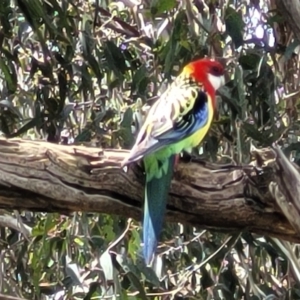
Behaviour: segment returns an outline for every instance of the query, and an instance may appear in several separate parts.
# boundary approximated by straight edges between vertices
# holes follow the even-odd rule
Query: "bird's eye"
[[[214,65],[216,66],[212,66],[211,70],[211,74],[215,76],[220,76],[224,74],[224,70],[222,66]]]

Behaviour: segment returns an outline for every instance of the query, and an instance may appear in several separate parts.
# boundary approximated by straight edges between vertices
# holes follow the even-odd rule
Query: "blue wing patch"
[[[173,143],[182,139],[188,137],[204,126],[207,122],[209,113],[208,110],[207,95],[204,91],[199,91],[198,94],[196,101],[195,99],[195,104],[191,112],[185,116],[178,122],[174,124],[173,129],[155,138],[158,140],[162,141],[164,145]]]

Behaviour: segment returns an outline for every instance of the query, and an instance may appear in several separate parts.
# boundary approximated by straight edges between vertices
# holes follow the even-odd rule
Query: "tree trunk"
[[[67,213],[75,211],[90,211],[121,215],[140,219],[143,195],[143,177],[142,167],[137,164],[130,166],[126,171],[120,168],[120,163],[127,154],[125,150],[103,150],[79,146],[64,146],[41,142],[14,139],[8,140],[0,139],[0,207],[6,209],[41,211]],[[299,228],[295,221],[291,222],[299,212],[297,202],[299,175],[294,166],[285,158],[280,150],[265,149],[253,152],[255,159],[252,165],[245,166],[223,165],[214,165],[200,161],[180,162],[176,168],[170,191],[167,212],[167,220],[192,224],[203,228],[230,231],[247,230],[261,234],[266,234],[294,241],[300,241]],[[286,207],[291,207],[292,202],[294,207],[292,219]]]
[[[300,40],[300,25],[299,21],[300,13],[300,4],[299,0],[275,0],[276,5],[277,7],[277,11],[280,12],[288,24],[290,28],[293,32],[295,37],[299,42]]]

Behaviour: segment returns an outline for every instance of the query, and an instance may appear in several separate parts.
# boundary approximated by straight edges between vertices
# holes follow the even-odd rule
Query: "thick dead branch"
[[[126,172],[118,167],[128,151],[109,150],[103,151],[98,149],[76,146],[64,146],[41,142],[28,141],[15,139],[8,140],[0,139],[0,207],[6,209],[30,210],[66,213],[74,211],[90,211],[117,214],[140,219],[143,194],[143,182],[144,178],[141,167],[135,165],[129,168]],[[170,196],[168,204],[168,220],[192,224],[205,228],[230,231],[247,230],[261,234],[266,234],[286,239],[292,241],[300,241],[300,235],[289,223],[281,212],[268,188],[270,182],[276,182],[277,178],[273,172],[273,168],[268,163],[274,164],[275,153],[269,149],[254,152],[256,160],[262,168],[258,171],[253,165],[241,167],[235,166],[214,165],[201,162],[181,162],[176,169],[170,192]]]
[[[300,232],[300,176],[298,168],[290,162],[287,158],[282,152],[279,147],[275,147],[275,151],[277,156],[276,163],[274,167],[275,182],[270,182],[270,190],[282,212],[295,230],[295,231]]]

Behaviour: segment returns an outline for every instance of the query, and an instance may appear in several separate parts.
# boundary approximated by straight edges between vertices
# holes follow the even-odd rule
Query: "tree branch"
[[[293,32],[295,36],[296,39],[300,41],[300,25],[299,21],[300,15],[300,4],[298,0],[275,0],[275,1],[277,8],[281,13],[284,17],[290,28]]]
[[[0,208],[11,209],[67,213],[75,211],[90,211],[121,215],[140,219],[144,187],[142,168],[137,164],[129,167],[127,172],[120,168],[120,163],[128,152],[124,150],[103,150],[79,146],[66,146],[34,141],[15,139],[8,140],[0,138]],[[300,241],[300,234],[289,223],[277,204],[275,195],[269,191],[269,184],[279,183],[278,174],[274,175],[273,169],[275,165],[276,153],[271,148],[253,152],[255,159],[254,164],[248,166],[216,165],[199,161],[185,162],[180,162],[174,173],[167,210],[167,220],[192,224],[204,228],[231,231],[249,230],[256,233],[270,235],[293,241]]]

